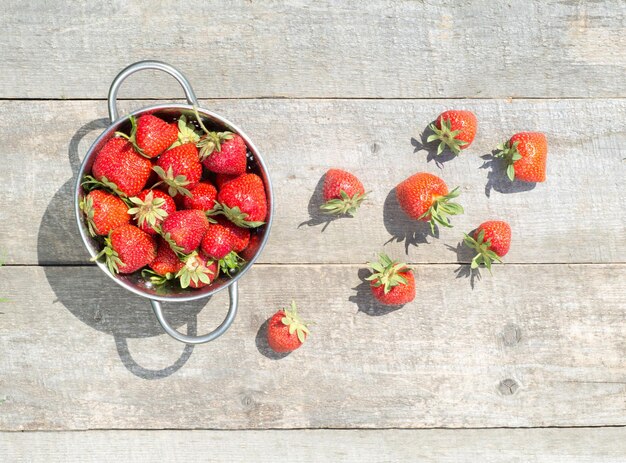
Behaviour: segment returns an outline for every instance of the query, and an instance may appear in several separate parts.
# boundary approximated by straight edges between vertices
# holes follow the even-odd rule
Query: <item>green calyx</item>
[[[441,128],[438,128],[434,122],[429,127],[434,133],[427,138],[428,143],[438,140],[439,144],[437,150],[437,155],[441,155],[441,154],[447,146],[453,154],[458,155],[463,147],[468,144],[467,142],[456,138],[456,137],[460,132],[460,130],[451,131],[451,121],[441,118],[440,121]]]
[[[237,274],[246,262],[243,258],[238,255],[235,251],[231,251],[231,252],[219,260],[218,264],[220,269],[222,273],[232,278],[236,274]]]
[[[292,301],[289,309],[285,308],[282,309],[284,314],[281,321],[284,325],[288,326],[288,331],[290,335],[296,334],[300,342],[303,343],[305,342],[306,338],[310,333],[307,324],[300,317],[297,312],[297,307],[295,301]]]
[[[179,258],[183,257],[187,257],[183,252],[183,247],[179,246],[172,238],[170,233],[164,233],[160,226],[155,226],[154,228],[157,233],[167,242],[171,249],[171,250],[175,252]]]
[[[138,225],[141,227],[146,223],[153,228],[161,221],[167,217],[168,213],[163,208],[165,201],[163,198],[155,198],[153,191],[150,191],[143,201],[137,197],[132,197],[128,200],[134,205],[128,210],[128,214],[132,215],[137,221]]]
[[[185,258],[184,265],[176,274],[176,278],[179,278],[180,284],[183,289],[189,287],[192,280],[196,285],[200,282],[209,285],[216,276],[213,271],[208,268],[198,257],[198,253],[195,251]],[[210,265],[213,261],[208,261],[206,265]]]
[[[206,212],[207,217],[215,216],[220,214],[225,216],[230,221],[237,226],[245,228],[256,228],[266,223],[263,221],[247,221],[248,214],[241,211],[238,206],[231,208],[224,204],[218,203],[217,202],[212,210]]]
[[[168,184],[168,194],[173,197],[177,194],[181,194],[188,197],[193,197],[189,190],[185,187],[191,183],[185,175],[174,175],[171,165],[166,173],[163,168],[159,166],[154,166],[153,169],[161,179],[161,181],[154,185],[153,188],[162,183]]]
[[[85,215],[89,233],[94,238],[97,234],[96,226],[94,220],[94,216],[95,212],[93,206],[93,201],[92,197],[86,196],[80,201],[79,206]]]
[[[464,240],[465,245],[472,249],[474,249],[477,253],[471,262],[471,268],[474,269],[478,268],[480,264],[484,264],[491,274],[491,266],[492,262],[503,262],[495,252],[491,250],[491,240],[485,241],[485,231],[481,229],[476,238],[476,239],[466,234]]]
[[[105,245],[103,249],[97,255],[89,260],[93,262],[98,261],[98,260],[104,256],[107,267],[112,274],[116,274],[119,273],[119,267],[122,263],[122,261],[119,257],[118,253],[113,249],[111,244],[110,236],[105,238]]]
[[[340,191],[341,199],[331,199],[319,207],[326,214],[331,214],[340,215],[347,214],[353,218],[361,204],[367,195],[367,193],[361,194],[357,193],[351,197],[343,190]]]
[[[127,195],[122,191],[119,188],[115,183],[108,180],[107,177],[103,177],[99,180],[90,175],[86,175],[81,183],[81,185],[85,191],[91,191],[98,188],[102,188],[115,195],[121,198],[128,205]]]
[[[449,201],[461,195],[458,187],[451,191],[446,195],[437,197],[429,209],[417,219],[423,219],[429,217],[429,221],[432,233],[434,234],[436,225],[441,225],[450,228],[452,227],[447,216],[452,215],[459,215],[464,213],[464,209],[460,204]]]
[[[190,143],[196,144],[200,140],[200,135],[194,125],[187,121],[186,115],[182,115],[178,121],[178,136],[177,140],[171,145],[169,149],[185,144]]]
[[[197,107],[194,106],[194,112],[198,123],[205,134],[197,141],[196,145],[199,150],[200,161],[204,160],[208,157],[215,151],[221,151],[221,144],[225,141],[233,138],[233,133],[229,131],[217,132],[208,130],[204,124],[199,114]]]
[[[174,273],[169,272],[164,275],[161,275],[151,270],[147,269],[143,269],[141,273],[142,277],[148,281],[155,286],[159,286],[163,285],[169,281],[173,280],[175,277]]]
[[[519,144],[518,140],[512,144],[508,141],[497,146],[498,152],[494,156],[497,158],[503,159],[507,166],[506,170],[507,176],[511,181],[514,181],[515,175],[514,163],[522,158],[522,157],[517,148]]]
[[[383,253],[380,253],[378,262],[368,262],[367,264],[372,271],[372,274],[365,279],[368,281],[372,281],[373,286],[376,287],[384,286],[384,293],[387,294],[394,287],[399,285],[408,283],[406,279],[402,274],[410,270],[405,263],[401,263],[397,261],[393,261],[390,257]]]

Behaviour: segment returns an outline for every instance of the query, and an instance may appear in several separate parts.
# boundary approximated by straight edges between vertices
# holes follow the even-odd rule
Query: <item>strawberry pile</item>
[[[248,149],[242,137],[232,132],[209,130],[196,112],[196,126],[183,115],[176,119],[167,121],[153,114],[131,117],[128,133],[118,132],[97,153],[90,175],[86,175],[81,184],[87,193],[80,202],[89,233],[100,241],[102,248],[94,260],[103,259],[110,271],[115,274],[140,272],[145,281],[153,285],[177,285],[183,288],[200,288],[212,284],[221,273],[229,277],[237,273],[258,248],[260,236],[258,232],[267,219],[268,207],[264,183],[248,160]]]

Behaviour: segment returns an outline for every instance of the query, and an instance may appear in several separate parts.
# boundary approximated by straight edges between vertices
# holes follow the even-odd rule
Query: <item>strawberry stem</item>
[[[511,145],[510,140],[506,142],[501,144],[497,146],[498,152],[494,156],[494,157],[502,159],[505,163],[507,167],[506,168],[507,177],[512,181],[514,181],[515,177],[514,163],[521,159],[522,157],[517,148],[518,148],[519,142],[517,141]]]
[[[323,213],[327,214],[342,215],[346,214],[352,217],[354,217],[358,209],[368,193],[361,194],[357,193],[351,197],[342,189],[340,193],[341,198],[331,199],[319,207]]]
[[[438,140],[440,142],[437,149],[437,156],[441,155],[445,148],[448,147],[453,154],[458,155],[460,152],[463,146],[468,144],[468,142],[456,138],[460,131],[460,130],[451,131],[451,122],[441,117],[439,120],[441,128],[438,128],[434,122],[429,127],[434,133],[427,138],[428,143]]]
[[[452,227],[447,216],[452,215],[459,215],[464,213],[464,209],[460,204],[449,201],[460,195],[459,187],[456,187],[446,195],[437,197],[429,209],[417,219],[424,219],[429,218],[432,233],[435,234],[435,226],[440,225],[450,228]]]

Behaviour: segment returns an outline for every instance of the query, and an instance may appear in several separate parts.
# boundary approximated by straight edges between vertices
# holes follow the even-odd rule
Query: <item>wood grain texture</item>
[[[275,224],[262,261],[272,263],[363,263],[381,250],[413,262],[466,262],[471,256],[457,246],[465,233],[487,219],[507,219],[513,228],[513,246],[506,260],[511,263],[590,262],[623,262],[626,255],[626,211],[617,204],[626,180],[626,100],[455,100],[451,101],[361,100],[263,100],[209,101],[201,103],[240,124],[261,150],[270,168],[276,199]],[[0,101],[0,132],[4,141],[0,153],[3,164],[3,180],[0,184],[0,246],[11,264],[87,263],[87,257],[77,233],[72,204],[72,162],[76,172],[80,159],[106,125],[104,101],[40,102]],[[466,214],[453,219],[454,229],[442,229],[438,239],[428,235],[428,226],[408,220],[399,209],[392,191],[396,184],[417,171],[428,171],[441,176],[451,188],[460,185]],[[514,132],[535,129],[545,131],[549,139],[548,182],[541,184],[510,183],[499,166],[482,169],[489,160],[481,159]],[[421,149],[420,135],[438,113],[453,106],[474,109],[480,121],[476,143],[459,157],[438,166],[427,149]],[[346,168],[360,177],[371,194],[356,218],[336,220],[326,227],[318,209],[321,202],[320,178],[332,166]],[[151,104],[147,100],[122,103],[120,113]],[[22,124],[14,126],[14,116],[19,113]],[[33,134],[32,127],[46,127],[45,131]]]
[[[186,2],[184,9],[173,0],[155,2],[97,1],[59,2],[4,0],[0,23],[0,98],[98,98],[104,96],[113,77],[126,65],[143,59],[160,59],[179,67],[190,79],[200,97],[372,97],[381,98],[484,97],[625,97],[623,78],[626,67],[626,4],[620,0],[587,2],[565,1],[536,2],[442,1],[322,1],[256,2],[241,0],[230,2],[227,9],[218,0]],[[181,91],[167,77],[149,77],[130,80],[123,95],[138,98],[178,97]]]
[[[574,429],[392,430],[352,430],[234,431],[108,431],[0,433],[0,453],[12,463],[99,463],[129,461],[138,463],[160,461],[176,461],[183,455],[195,461],[220,462],[224,461],[271,463],[284,460],[287,454],[292,463],[326,462],[401,463],[473,463],[477,462],[502,463],[622,463],[626,455],[626,428],[580,428]]]
[[[240,283],[240,313],[232,328],[220,339],[207,345],[187,348],[163,334],[145,301],[129,294],[93,267],[1,267],[2,294],[13,301],[0,305],[0,430],[167,429],[367,428],[594,426],[626,424],[626,320],[624,316],[626,265],[508,265],[497,269],[497,276],[476,281],[473,291],[467,278],[455,278],[455,265],[420,265],[415,270],[420,294],[416,301],[392,312],[373,303],[358,265],[258,265]],[[301,349],[283,358],[269,353],[262,326],[277,308],[288,304],[292,297],[300,303],[303,318],[315,322],[310,339]],[[203,302],[167,308],[167,316],[177,328],[188,322],[192,332],[204,332],[221,321],[226,309],[226,295],[220,292],[203,311]]]

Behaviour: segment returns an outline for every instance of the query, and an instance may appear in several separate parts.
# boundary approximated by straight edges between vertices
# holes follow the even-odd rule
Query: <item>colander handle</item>
[[[123,81],[129,76],[136,72],[143,70],[159,70],[165,72],[175,78],[183,88],[189,105],[198,106],[197,98],[189,82],[182,73],[170,65],[159,61],[146,60],[138,62],[130,65],[124,69],[116,76],[111,85],[108,97],[108,110],[111,123],[118,119],[119,116],[116,105],[118,91]]]
[[[229,309],[225,319],[214,331],[202,336],[192,336],[181,334],[168,323],[164,316],[160,302],[151,299],[152,307],[157,319],[167,334],[168,334],[177,340],[187,344],[202,344],[214,340],[223,334],[230,327],[234,320],[237,312],[238,304],[238,293],[237,282],[233,282],[229,287],[229,294],[230,300]]]

